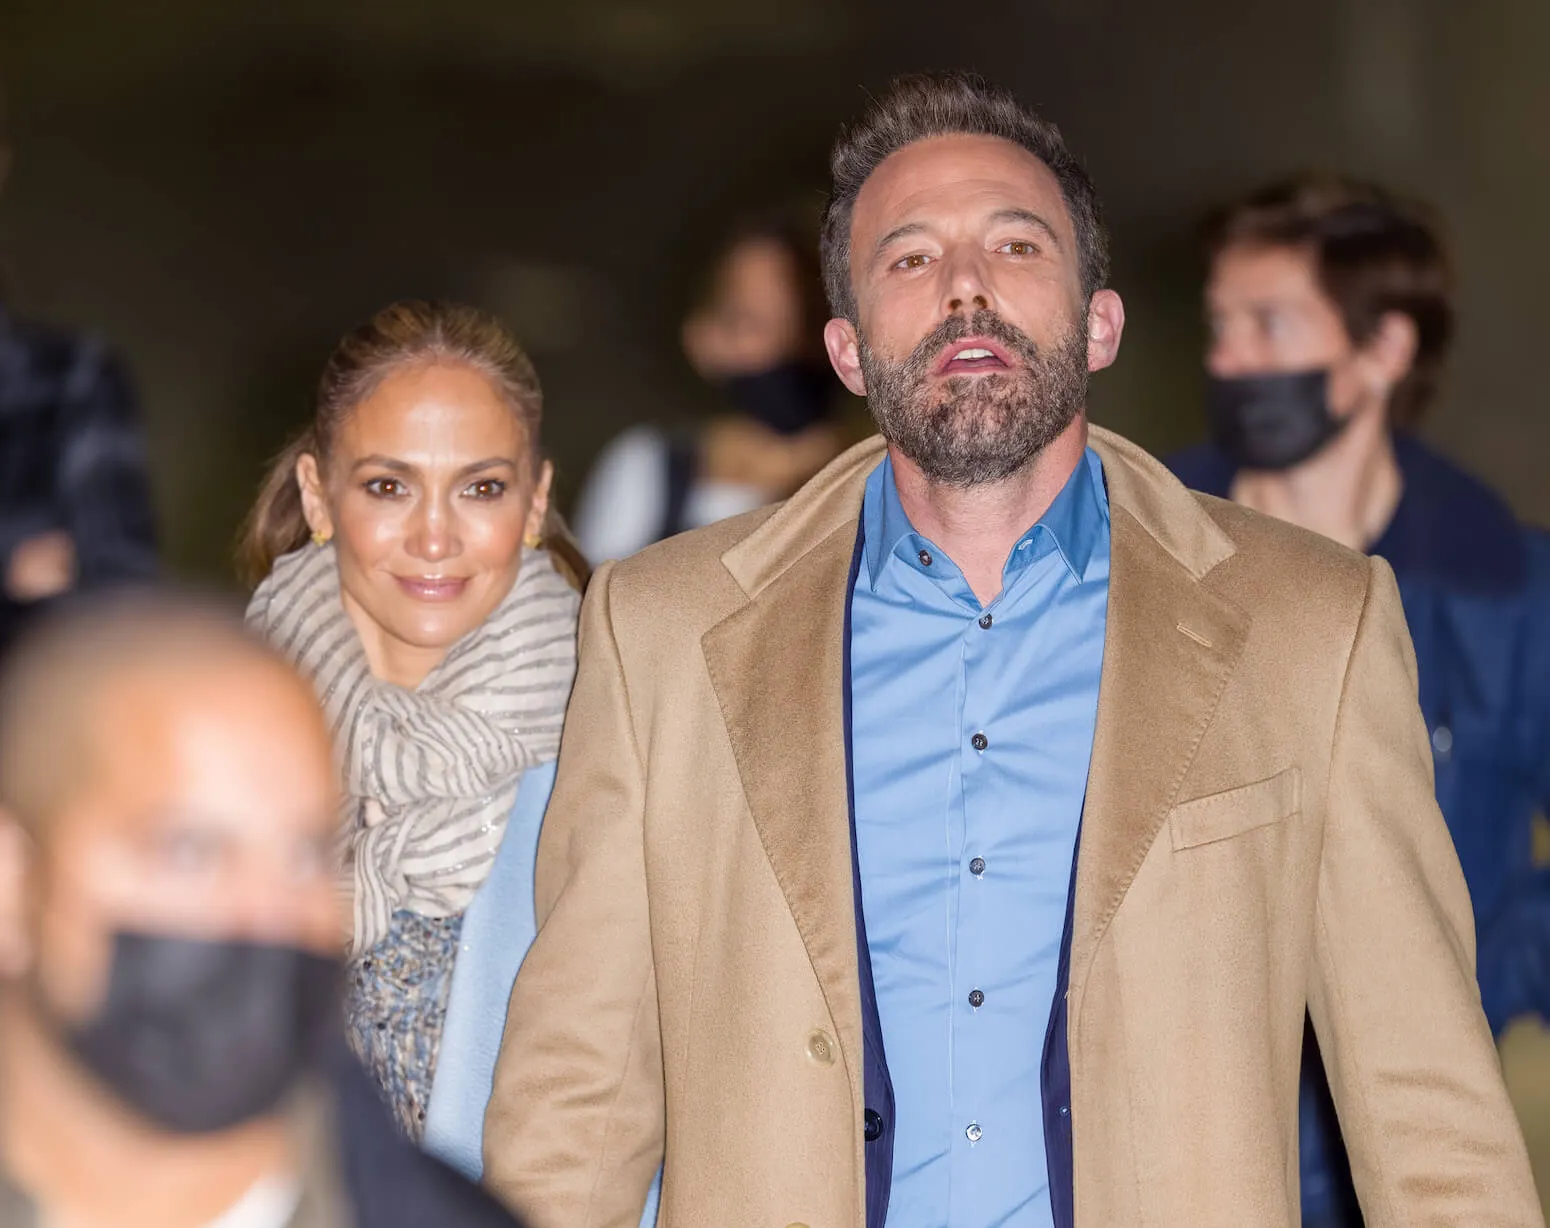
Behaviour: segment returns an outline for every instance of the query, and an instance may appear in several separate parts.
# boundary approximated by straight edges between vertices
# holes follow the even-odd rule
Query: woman
[[[353,917],[346,1016],[350,1041],[382,1086],[407,1133],[470,1175],[479,1176],[483,1113],[513,977],[533,934],[532,862],[574,668],[576,620],[586,565],[548,505],[552,470],[538,448],[542,395],[532,364],[498,322],[471,307],[403,301],[385,309],[343,339],[324,368],[313,425],[275,461],[245,530],[244,555],[258,584],[248,619],[312,677],[332,724],[344,773],[343,839]]]

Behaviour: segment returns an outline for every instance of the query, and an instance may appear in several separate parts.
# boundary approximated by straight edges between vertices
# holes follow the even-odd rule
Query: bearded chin
[[[909,378],[902,364],[870,363],[874,370],[866,374],[873,413],[884,436],[933,483],[961,488],[1001,482],[1024,469],[1068,427],[1086,402],[1086,337],[1074,336],[1064,340],[1035,364],[1012,372],[954,377],[934,389],[922,378]]]

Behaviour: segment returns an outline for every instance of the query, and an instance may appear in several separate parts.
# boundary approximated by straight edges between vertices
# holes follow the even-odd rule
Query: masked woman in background
[[[605,447],[578,499],[573,525],[584,553],[595,562],[628,556],[653,541],[785,498],[843,450],[845,440],[832,414],[839,387],[822,348],[822,327],[828,317],[817,259],[817,240],[792,221],[774,215],[741,223],[721,246],[681,328],[681,345],[691,368],[715,393],[723,409],[696,429],[674,431],[646,425],[626,431]]]
[[[483,1116],[513,978],[534,933],[533,862],[575,664],[575,634],[586,565],[548,504],[552,470],[540,447],[541,387],[530,361],[497,320],[459,305],[401,301],[343,337],[323,372],[313,424],[276,460],[245,529],[244,558],[258,584],[247,617],[313,680],[330,721],[344,772],[342,832],[353,919],[347,997],[347,1033],[410,1136],[470,1176],[480,1175]]]

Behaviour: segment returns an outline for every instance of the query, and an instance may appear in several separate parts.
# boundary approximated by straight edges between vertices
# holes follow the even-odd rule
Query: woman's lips
[[[452,601],[460,597],[466,589],[469,582],[466,578],[440,577],[412,577],[394,576],[396,582],[406,594],[418,600],[433,602]]]

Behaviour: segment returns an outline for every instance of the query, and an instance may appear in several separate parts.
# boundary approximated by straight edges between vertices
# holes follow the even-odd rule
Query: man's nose
[[[975,252],[958,251],[947,257],[949,264],[943,304],[946,314],[972,314],[977,311],[991,308],[994,296],[990,286],[988,273],[979,254]]]

